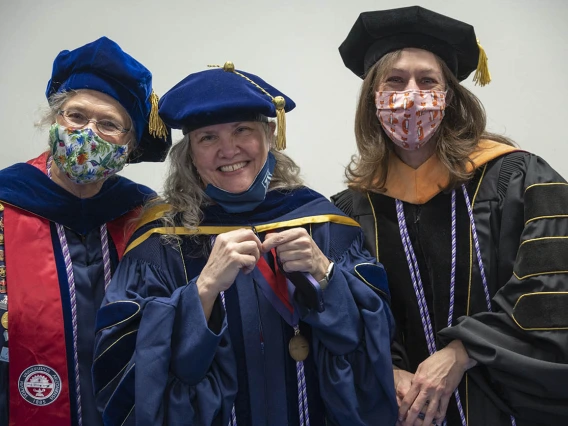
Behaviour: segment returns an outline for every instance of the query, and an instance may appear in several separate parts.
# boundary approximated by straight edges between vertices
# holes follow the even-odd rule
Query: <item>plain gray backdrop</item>
[[[37,156],[47,145],[47,130],[34,127],[47,103],[44,93],[55,56],[62,50],[73,49],[105,35],[113,40],[153,72],[155,93],[162,94],[190,73],[204,70],[208,64],[221,64],[231,59],[238,68],[260,76],[295,100],[297,108],[287,115],[288,153],[298,162],[308,184],[328,197],[344,187],[344,168],[355,151],[353,120],[361,80],[344,67],[338,49],[360,12],[406,6],[417,4],[471,24],[487,53],[493,82],[484,88],[474,86],[470,78],[464,82],[482,101],[487,111],[489,129],[512,137],[522,148],[540,155],[562,174],[568,177],[567,148],[568,118],[568,0],[496,0],[460,1],[437,0],[421,1],[347,0],[319,1],[297,0],[262,1],[152,0],[0,0],[0,168]],[[147,163],[127,166],[123,175],[161,191],[166,164]],[[181,134],[174,131],[174,141],[180,140]]]

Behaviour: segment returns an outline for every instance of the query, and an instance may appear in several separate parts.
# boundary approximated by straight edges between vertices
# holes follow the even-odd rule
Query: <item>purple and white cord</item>
[[[304,365],[303,361],[297,361],[296,364],[297,379],[298,391],[298,401],[300,422],[300,426],[310,426],[306,383]],[[298,325],[295,325],[294,327],[295,335],[300,333]]]
[[[72,330],[74,353],[74,364],[76,388],[77,417],[79,426],[83,425],[82,424],[81,391],[80,386],[79,365],[77,351],[77,311],[76,300],[75,285],[72,261],[70,255],[64,228],[62,225],[56,223],[56,227],[64,258],[69,288],[70,303],[72,318]]]
[[[72,330],[74,357],[75,386],[77,410],[77,417],[78,425],[82,426],[81,386],[80,381],[78,356],[77,339],[78,328],[77,327],[77,308],[75,282],[72,261],[66,236],[64,227],[56,222],[56,227],[64,259],[69,289],[70,302],[72,318]],[[108,238],[106,224],[102,224],[100,228],[103,257],[105,291],[109,284],[111,276],[110,259],[110,255],[108,247]],[[53,158],[49,157],[46,165],[47,175],[51,180],[52,177],[51,170]]]
[[[476,252],[481,277],[488,311],[490,312],[492,311],[492,307],[490,295],[488,288],[487,280],[481,254],[480,246],[474,219],[473,212],[471,204],[467,190],[465,185],[462,185],[462,189],[467,207],[468,213],[470,220],[472,230],[474,245]],[[513,415],[510,416],[512,426],[516,426],[516,421]]]
[[[400,233],[407,262],[417,300],[425,337],[430,355],[432,355],[436,350],[435,343],[433,336],[430,317],[428,307],[424,298],[421,280],[419,270],[415,270],[415,265],[413,261],[413,248],[409,238],[404,211],[403,205],[401,201],[397,199],[396,204],[397,215]]]
[[[103,258],[104,278],[105,286],[105,294],[107,289],[107,288],[110,283],[111,279],[111,271],[110,256],[108,242],[108,234],[106,224],[100,225],[101,243]]]
[[[451,259],[451,268],[450,291],[450,300],[448,316],[448,327],[453,326],[453,318],[455,299],[456,264],[457,262],[457,237],[456,214],[456,191],[452,189],[451,200],[451,248],[452,252]],[[461,401],[458,388],[455,388],[454,394],[459,414],[463,426],[468,425]]]
[[[472,231],[474,244],[475,249],[481,276],[488,311],[491,312],[492,311],[491,300],[488,288],[487,280],[483,264],[478,236],[473,215],[473,212],[469,197],[465,185],[462,185],[462,189],[465,200],[466,203]]]
[[[409,237],[404,211],[403,203],[399,200],[396,200],[396,207],[400,233],[410,273],[418,303],[425,336],[428,345],[429,353],[432,354],[436,351],[435,339],[432,328],[428,309],[424,294],[420,273],[413,247]],[[451,247],[452,251],[450,289],[450,299],[448,317],[448,327],[452,327],[455,299],[455,284],[456,274],[457,252],[456,211],[456,195],[454,189],[451,195]],[[467,207],[478,263],[488,311],[491,312],[491,303],[485,271],[481,254],[480,246],[474,219],[471,203],[465,185],[461,185]],[[467,424],[457,387],[454,393],[462,425],[466,426]],[[515,418],[511,415],[511,420],[512,426],[516,426]]]
[[[436,352],[436,344],[428,308],[423,288],[418,264],[412,244],[409,236],[404,213],[404,207],[402,201],[397,199],[396,202],[397,215],[401,237],[409,269],[418,303],[419,305],[424,332],[425,337],[427,341],[430,355]],[[453,317],[454,292],[455,280],[456,248],[456,232],[455,209],[455,190],[452,193],[452,267],[451,282],[450,295],[449,321],[451,327],[451,321]],[[455,395],[462,426],[466,426],[466,419],[457,388],[454,393]]]

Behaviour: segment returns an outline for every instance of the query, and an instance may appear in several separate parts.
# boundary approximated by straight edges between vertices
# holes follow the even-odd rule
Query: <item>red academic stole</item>
[[[68,356],[73,357],[72,349],[67,353],[60,287],[60,283],[67,286],[67,276],[60,277],[57,271],[49,221],[19,208],[4,204],[6,279],[9,296],[9,374],[10,426],[31,425],[70,426],[72,422],[69,383],[69,374],[74,374],[74,369],[68,370]],[[132,212],[106,225],[121,258],[129,236],[125,224],[136,213]]]
[[[298,324],[298,314],[294,309],[291,299],[291,289],[284,274],[278,268],[276,249],[272,249],[271,254],[274,261],[274,271],[269,265],[265,258],[261,256],[258,260],[257,265],[266,283],[268,283],[269,289],[261,281],[260,287],[265,296],[280,315],[289,325],[294,326]]]

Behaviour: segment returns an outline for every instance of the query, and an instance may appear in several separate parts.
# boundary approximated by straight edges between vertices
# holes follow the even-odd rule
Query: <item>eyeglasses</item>
[[[81,112],[74,110],[59,110],[58,113],[70,127],[79,129],[85,127],[88,123],[93,122],[100,133],[107,136],[117,136],[128,132],[132,129],[127,129],[113,121],[108,119],[98,120],[90,119]]]

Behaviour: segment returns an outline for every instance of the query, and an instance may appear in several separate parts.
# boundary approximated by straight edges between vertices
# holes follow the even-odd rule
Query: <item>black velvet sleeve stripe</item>
[[[520,280],[534,276],[546,274],[568,274],[568,259],[565,254],[568,253],[568,237],[547,237],[524,241],[518,251],[514,274]]]
[[[524,294],[520,297],[515,305],[513,312],[513,317],[518,326],[525,330],[549,330],[568,329],[568,292],[544,292]]]
[[[515,171],[520,170],[522,165],[525,160],[526,153],[522,152],[514,152],[505,156],[504,155],[502,162],[499,173],[498,186],[498,191],[500,198],[504,198],[506,194],[509,184],[511,177]]]
[[[348,189],[338,193],[331,197],[332,204],[334,204],[348,216],[352,217],[353,213],[353,192]]]
[[[529,186],[525,192],[525,221],[528,222],[539,219],[561,217],[568,217],[568,184],[564,183],[542,183]]]

